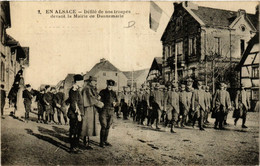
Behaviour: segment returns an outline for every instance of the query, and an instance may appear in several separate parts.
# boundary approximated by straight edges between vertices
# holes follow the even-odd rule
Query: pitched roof
[[[242,67],[251,51],[254,46],[254,45],[259,43],[259,33],[257,33],[248,43],[248,45],[244,53],[243,54],[241,59],[239,63],[236,67],[235,70],[240,70],[241,66]]]
[[[161,74],[162,72],[162,64],[163,60],[162,57],[155,57],[153,61],[150,69],[148,74],[149,76],[149,73],[153,70],[158,70]]]
[[[234,21],[237,16],[237,12],[226,10],[212,8],[206,7],[198,6],[198,10],[191,9],[192,11],[193,12],[202,20],[205,25],[217,27],[229,27],[230,24]]]
[[[117,68],[111,63],[107,60],[104,60],[100,62],[95,65],[85,76],[86,77],[93,76],[100,71],[113,71],[117,72],[121,71]]]
[[[146,72],[147,74],[149,70],[150,69],[141,69],[143,70],[130,71],[126,71],[122,73],[128,78],[126,79],[132,79],[132,73],[133,75],[133,79],[137,79],[140,75]]]
[[[229,27],[230,24],[236,19],[238,15],[238,11],[234,11],[219,9],[206,7],[198,6],[198,10],[191,9],[191,11],[195,13],[203,22],[205,25],[215,27]],[[251,14],[246,14],[247,17],[255,27],[256,28],[257,21],[257,17],[255,15]]]

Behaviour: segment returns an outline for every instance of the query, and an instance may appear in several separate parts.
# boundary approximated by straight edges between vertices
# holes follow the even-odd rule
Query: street
[[[259,113],[248,113],[247,123],[248,129],[241,129],[241,119],[235,127],[233,124],[232,113],[229,114],[228,125],[225,130],[217,130],[213,129],[213,119],[210,118],[210,124],[205,131],[200,131],[197,127],[193,128],[188,126],[183,129],[177,128],[175,133],[165,132],[163,127],[158,131],[149,127],[136,124],[129,120],[115,119],[114,127],[110,129],[109,142],[114,146],[103,148],[99,147],[99,136],[91,138],[93,150],[85,150],[82,144],[83,153],[77,154],[69,154],[68,125],[49,125],[36,123],[36,113],[30,113],[30,122],[26,123],[7,115],[1,121],[1,142],[2,152],[1,163],[4,165],[96,165],[104,164],[109,165],[123,164],[136,165],[203,165],[259,165],[259,146],[258,142],[259,136]]]

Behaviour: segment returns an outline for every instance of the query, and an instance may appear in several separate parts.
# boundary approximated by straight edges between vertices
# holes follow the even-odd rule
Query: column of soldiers
[[[124,108],[120,107],[122,112],[127,112],[124,116],[124,120],[129,116],[133,117],[133,120],[140,124],[144,125],[146,119],[146,125],[156,129],[160,129],[159,125],[162,121],[166,129],[170,128],[170,131],[174,133],[174,126],[179,127],[184,127],[189,124],[191,124],[193,128],[198,120],[198,126],[200,130],[205,130],[206,125],[210,122],[208,120],[210,113],[212,118],[215,118],[214,129],[224,129],[224,125],[227,125],[227,117],[229,112],[232,108],[232,105],[229,92],[226,89],[227,85],[222,81],[219,88],[214,95],[209,92],[209,87],[202,85],[202,81],[192,82],[194,81],[190,79],[185,82],[187,84],[182,83],[179,91],[177,83],[167,83],[165,87],[157,83],[150,87],[148,86],[143,86],[138,90],[134,92],[129,91],[120,97],[121,101],[127,98],[127,103]],[[238,116],[234,115],[235,121],[235,125],[239,118],[243,118],[242,127],[246,128],[245,124],[246,114],[247,111],[250,107],[248,98],[245,92],[238,89],[235,106],[237,110],[243,110]],[[233,113],[237,115],[236,111]]]

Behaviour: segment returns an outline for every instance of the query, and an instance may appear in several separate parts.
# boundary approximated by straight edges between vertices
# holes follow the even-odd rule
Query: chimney
[[[256,6],[256,12],[255,14],[258,18],[259,16],[259,5]]]
[[[198,10],[198,5],[195,4],[190,1],[184,1],[186,2],[182,2],[182,6],[185,8],[189,9]]]
[[[104,59],[103,57],[101,60],[100,58],[100,63],[102,63],[106,61],[105,57]]]
[[[246,15],[246,11],[243,9],[239,9],[237,15],[238,17],[244,15]]]

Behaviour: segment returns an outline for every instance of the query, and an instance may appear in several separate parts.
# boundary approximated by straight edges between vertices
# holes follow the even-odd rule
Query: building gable
[[[248,17],[244,14],[238,17],[231,23],[229,27],[233,29],[238,29],[236,30],[240,29],[242,31],[247,31],[251,32],[252,31],[256,31],[256,29]]]

